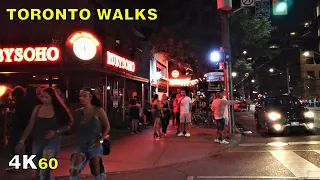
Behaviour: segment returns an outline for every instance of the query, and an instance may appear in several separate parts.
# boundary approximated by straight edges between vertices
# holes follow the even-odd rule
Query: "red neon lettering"
[[[15,51],[14,61],[19,62],[21,62],[23,59],[23,48],[16,48]]]
[[[12,59],[10,58],[13,52],[14,52],[14,48],[4,48],[3,50],[6,56],[5,62],[12,62]]]
[[[58,48],[54,47],[38,47],[32,48],[34,47],[29,47],[27,48],[6,48],[0,49],[0,62],[20,62],[24,61],[31,62],[36,62],[55,61],[59,59],[60,57],[60,52]]]
[[[107,57],[106,61],[107,65],[109,65],[122,69],[132,72],[136,71],[135,70],[135,64],[134,62],[119,56],[108,51],[107,53]]]

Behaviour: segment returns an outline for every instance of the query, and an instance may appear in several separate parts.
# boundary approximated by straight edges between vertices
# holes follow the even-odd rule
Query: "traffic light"
[[[287,0],[273,0],[273,15],[287,15],[288,13],[288,4]]]

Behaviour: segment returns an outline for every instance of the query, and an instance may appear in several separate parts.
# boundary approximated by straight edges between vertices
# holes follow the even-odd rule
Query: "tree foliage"
[[[150,38],[153,45],[154,52],[160,52],[167,55],[169,58],[178,62],[182,62],[190,64],[198,74],[207,72],[213,69],[208,56],[213,48],[218,49],[221,45],[221,31],[220,14],[216,7],[216,2],[204,0],[162,0],[159,4],[159,18],[155,23],[147,24],[150,28],[150,25],[154,30]],[[236,51],[240,48],[247,47],[257,47],[257,45],[267,41],[273,28],[267,18],[257,18],[247,9],[243,9],[233,14],[230,19],[231,31],[231,49]],[[244,65],[246,60],[232,57],[235,61],[240,61],[238,65]]]

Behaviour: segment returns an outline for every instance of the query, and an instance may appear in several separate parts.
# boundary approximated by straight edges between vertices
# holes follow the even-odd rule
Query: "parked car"
[[[264,129],[268,133],[279,133],[284,131],[288,129],[302,129],[310,133],[314,134],[314,113],[308,109],[303,106],[298,98],[285,95],[281,95],[283,96],[268,97],[260,99],[257,103],[255,107],[255,111],[254,115],[258,129]]]

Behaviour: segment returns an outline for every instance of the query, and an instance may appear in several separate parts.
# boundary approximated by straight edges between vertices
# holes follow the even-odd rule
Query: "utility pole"
[[[224,76],[226,95],[229,101],[230,100],[231,100],[233,96],[233,91],[232,78],[231,71],[232,73],[231,66],[231,48],[230,41],[229,20],[229,12],[232,8],[232,0],[219,0],[217,1],[218,5],[217,7],[219,11],[220,10],[221,17],[222,37],[222,48],[224,56]],[[231,119],[230,126],[230,133],[235,133],[235,128],[234,111],[233,104],[230,108],[230,121]]]
[[[290,78],[289,69],[289,65],[287,65],[286,68],[286,76],[287,90],[288,96],[290,93]]]

